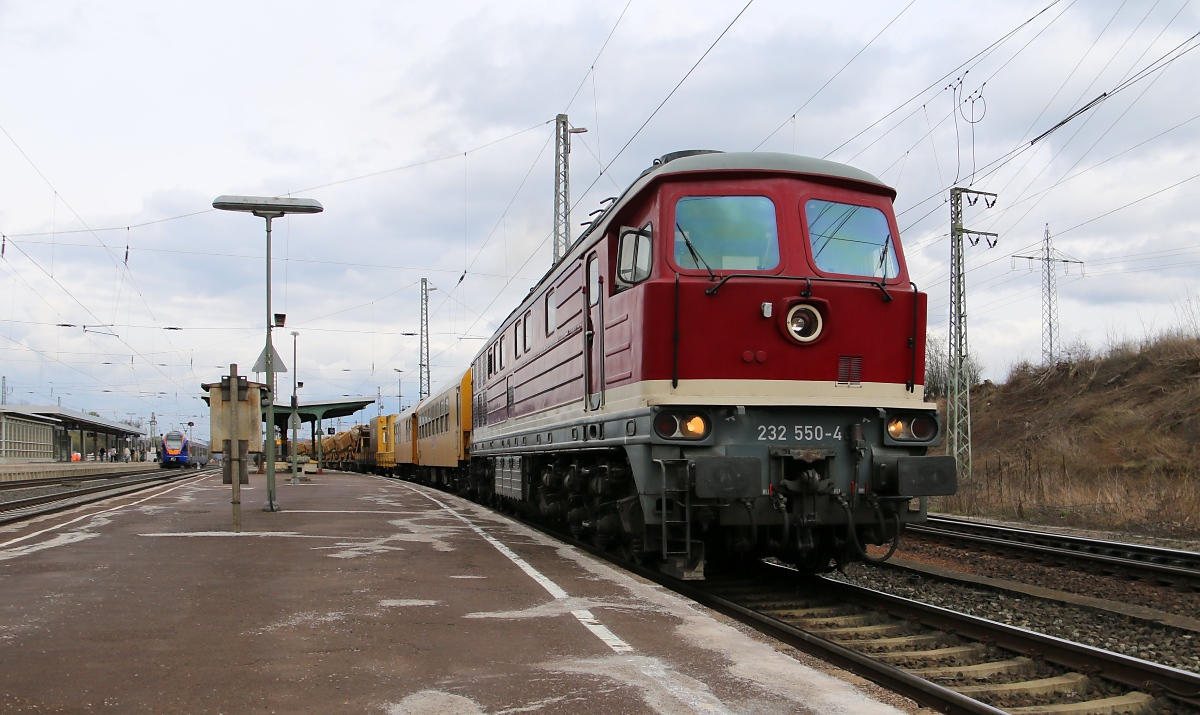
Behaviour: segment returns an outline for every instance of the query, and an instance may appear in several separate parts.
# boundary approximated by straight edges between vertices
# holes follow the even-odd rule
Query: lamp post
[[[247,212],[266,220],[266,336],[264,352],[265,370],[269,396],[266,406],[266,422],[268,426],[265,455],[267,483],[267,499],[263,511],[279,511],[279,506],[276,500],[275,477],[274,371],[273,359],[274,351],[272,341],[273,316],[271,304],[271,236],[272,220],[287,214],[316,213],[323,211],[322,205],[313,199],[221,195],[213,201],[213,207],[220,210]]]
[[[393,370],[398,373],[398,414],[403,412],[402,405],[402,391],[401,387],[402,383],[402,377],[403,371],[394,367]]]
[[[293,366],[292,370],[293,380],[293,389],[291,399],[291,415],[289,421],[292,435],[291,446],[291,467],[292,471],[291,484],[299,484],[297,469],[298,462],[297,457],[298,419],[297,380],[298,365],[297,360],[297,345],[298,331],[290,331],[293,338]]]

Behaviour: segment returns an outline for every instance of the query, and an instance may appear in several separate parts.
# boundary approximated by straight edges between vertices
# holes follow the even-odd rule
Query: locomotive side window
[[[675,208],[674,261],[680,268],[707,270],[769,270],[779,266],[779,244],[775,205],[770,198],[763,196],[688,196],[678,200]]]
[[[594,306],[600,302],[600,279],[598,257],[594,254],[588,258],[588,287],[589,305]]]
[[[647,223],[642,229],[622,229],[619,239],[618,248],[617,289],[624,289],[649,278],[652,262],[652,244],[653,228],[651,223]]]
[[[893,242],[886,216],[877,208],[853,205],[811,198],[804,205],[809,230],[812,253],[817,266],[823,272],[864,276],[888,279],[899,275]]]
[[[498,345],[498,370],[504,370],[506,362],[506,336],[502,335],[500,338]]]
[[[547,336],[551,335],[554,331],[556,326],[556,307],[554,290],[552,288],[547,291],[545,302],[546,328],[546,332]]]
[[[532,321],[532,311],[528,311],[524,316],[522,337],[523,335],[523,350],[526,352],[530,351],[531,347],[531,332],[530,328]]]
[[[522,353],[522,349],[525,342],[523,338],[523,330],[524,328],[522,319],[518,318],[515,322],[514,327],[514,349],[515,357],[519,358]]]

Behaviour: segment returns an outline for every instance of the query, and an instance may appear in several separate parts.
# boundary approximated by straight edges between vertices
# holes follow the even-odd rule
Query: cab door
[[[599,410],[604,403],[604,297],[602,268],[598,252],[593,252],[588,255],[586,269],[586,321],[584,333],[585,337],[585,364],[587,392],[587,410]]]

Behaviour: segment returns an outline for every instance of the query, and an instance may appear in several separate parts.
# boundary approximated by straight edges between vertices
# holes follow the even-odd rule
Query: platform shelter
[[[133,450],[137,439],[145,434],[142,430],[125,423],[57,406],[2,405],[0,409],[0,464],[32,462],[70,462],[74,452],[79,452],[83,461],[103,461],[112,449],[122,457],[126,448]]]

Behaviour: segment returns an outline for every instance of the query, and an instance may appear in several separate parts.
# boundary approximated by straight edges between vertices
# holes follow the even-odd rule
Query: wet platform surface
[[[254,475],[243,493],[242,533],[231,533],[230,493],[217,476],[200,477],[0,529],[0,712],[377,713],[383,714],[558,713],[896,713],[848,681],[804,664],[711,612],[472,503],[425,487],[371,476],[330,473],[296,486],[279,481],[280,514],[254,509],[265,500],[264,477]]]

